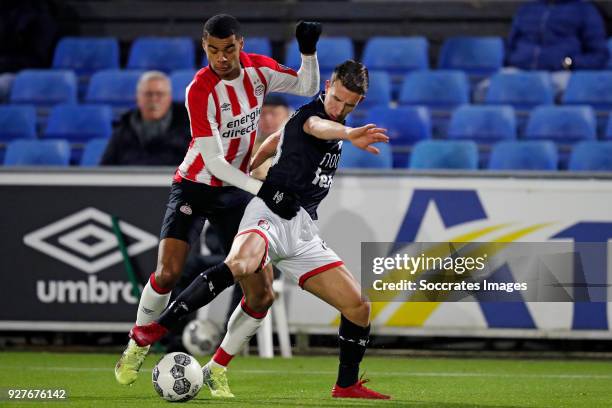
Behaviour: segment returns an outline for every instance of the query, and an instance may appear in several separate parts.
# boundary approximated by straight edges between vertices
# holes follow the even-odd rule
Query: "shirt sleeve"
[[[202,156],[209,172],[219,179],[241,189],[256,195],[263,184],[262,182],[246,174],[234,167],[225,160],[224,153],[219,136],[195,139],[195,146],[197,150]]]
[[[217,109],[212,92],[206,92],[198,82],[194,80],[186,90],[185,104],[189,117],[191,135],[193,138],[202,137],[208,137],[218,135],[218,128]]]
[[[313,96],[319,92],[320,78],[318,62],[316,55],[308,56],[302,55],[302,63],[300,68],[297,72],[292,69],[280,64],[272,58],[259,56],[258,61],[261,65],[260,68],[265,76],[268,83],[268,92],[282,92],[304,96]]]
[[[193,138],[194,147],[198,154],[202,156],[207,170],[214,176],[223,181],[254,194],[258,192],[262,183],[238,170],[225,160],[224,153],[218,127],[218,112],[217,102],[212,92],[202,92],[196,81],[187,89],[185,103],[189,116],[191,134]]]

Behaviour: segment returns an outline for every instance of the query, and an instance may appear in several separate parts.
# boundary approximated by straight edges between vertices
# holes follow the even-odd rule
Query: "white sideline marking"
[[[432,377],[483,377],[506,378],[539,378],[562,379],[598,379],[607,380],[612,379],[612,374],[517,374],[486,373],[482,372],[476,373],[458,372],[382,372],[368,371],[367,373],[376,376]],[[0,365],[0,369],[11,369],[15,368],[33,370],[59,371],[76,372],[112,372],[113,368],[92,367],[88,368],[82,367],[72,367],[26,366]],[[335,375],[337,371],[326,371],[320,370],[314,371],[300,371],[249,369],[235,369],[230,372],[266,375],[274,374],[281,375],[291,374],[302,375]],[[146,369],[142,372],[149,374],[152,370]]]

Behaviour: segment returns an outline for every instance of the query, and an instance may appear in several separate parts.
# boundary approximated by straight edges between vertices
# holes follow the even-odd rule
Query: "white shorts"
[[[266,252],[262,265],[272,262],[281,272],[290,276],[302,287],[304,283],[308,278],[343,264],[343,262],[333,250],[328,247],[320,237],[318,229],[313,221],[305,210],[301,208],[297,216],[290,220],[286,220],[272,212],[259,197],[254,197],[246,208],[238,230],[238,235],[253,232],[259,234],[266,242]]]

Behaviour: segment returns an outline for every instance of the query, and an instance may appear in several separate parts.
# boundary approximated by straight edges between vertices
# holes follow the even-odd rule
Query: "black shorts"
[[[200,237],[204,224],[207,218],[218,234],[224,250],[228,253],[237,231],[245,208],[254,195],[235,187],[213,187],[184,179],[179,182],[173,182],[170,193],[160,235],[160,240],[166,238],[173,238],[185,241],[191,244]]]

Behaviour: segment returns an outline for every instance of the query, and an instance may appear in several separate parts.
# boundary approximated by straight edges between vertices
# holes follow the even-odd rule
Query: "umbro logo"
[[[231,104],[229,103],[225,103],[221,105],[221,109],[223,112],[228,111],[231,109]]]
[[[28,234],[23,237],[24,244],[47,255],[87,273],[92,274],[123,261],[123,258],[117,243],[117,238],[113,231],[112,219],[110,215],[95,208],[89,207],[54,222]],[[136,256],[157,246],[158,240],[156,236],[123,221],[119,221],[120,230],[129,240],[127,251],[130,256]]]

